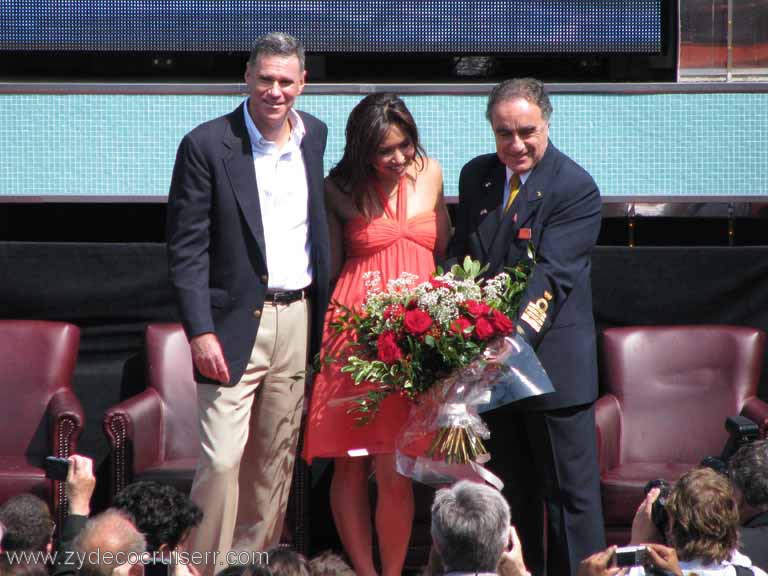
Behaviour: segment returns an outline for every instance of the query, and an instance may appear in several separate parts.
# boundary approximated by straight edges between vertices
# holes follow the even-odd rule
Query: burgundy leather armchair
[[[102,425],[112,447],[112,495],[116,494],[127,484],[135,480],[152,480],[170,484],[187,494],[191,486],[199,451],[199,435],[197,425],[196,385],[194,381],[190,348],[182,327],[177,324],[149,324],[145,332],[145,343],[147,378],[147,388],[142,392],[106,410]]]
[[[728,437],[724,424],[727,417],[741,414],[758,423],[760,432],[764,436],[768,427],[768,405],[756,397],[762,363],[766,334],[755,328],[718,325],[644,326],[605,329],[602,338],[601,358],[603,395],[596,402],[596,418],[603,511],[608,543],[625,544],[629,541],[633,516],[644,495],[643,488],[648,480],[662,478],[673,484],[685,471],[698,465],[705,456],[719,456]]]
[[[112,447],[112,496],[130,482],[141,480],[152,480],[172,485],[188,495],[191,488],[199,453],[199,439],[196,391],[190,347],[182,326],[176,323],[148,324],[145,334],[147,389],[109,409],[104,416],[103,427]],[[308,526],[305,504],[307,491],[305,465],[298,460],[295,469],[286,527],[292,533],[283,535],[297,549],[306,551]]]
[[[22,320],[0,320],[0,393],[3,399],[0,403],[0,420],[4,423],[0,441],[0,503],[19,493],[28,492],[36,494],[49,502],[58,526],[62,526],[67,507],[64,483],[46,480],[43,460],[48,456],[69,457],[75,450],[77,441],[83,429],[84,415],[82,407],[72,388],[72,379],[79,348],[80,332],[76,326],[62,322]]]

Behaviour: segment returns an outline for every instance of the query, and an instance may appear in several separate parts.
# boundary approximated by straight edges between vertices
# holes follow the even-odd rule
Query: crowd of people
[[[199,576],[206,569],[205,560],[193,558],[187,548],[190,532],[202,521],[202,510],[186,495],[168,485],[145,480],[128,485],[115,498],[110,508],[91,517],[90,502],[96,483],[90,458],[72,455],[67,479],[68,515],[57,540],[53,538],[56,527],[46,502],[33,494],[19,494],[0,505],[0,575],[5,576],[113,576]],[[616,565],[617,546],[608,547],[579,561],[577,576],[599,576],[659,574],[711,576],[765,576],[768,568],[768,440],[758,440],[741,447],[729,461],[727,475],[706,466],[690,470],[674,484],[663,509],[667,515],[666,534],[661,534],[652,518],[653,505],[659,495],[658,487],[651,490],[637,508],[629,544],[638,561],[628,566]],[[436,491],[431,508],[432,551],[422,576],[475,575],[530,576],[522,545],[512,519],[509,503],[497,489],[485,484],[464,480]],[[241,557],[223,562],[217,570],[220,576],[343,576],[357,574],[338,553],[326,551],[310,559],[291,549],[278,547],[241,562]]]
[[[112,576],[199,576],[204,570],[205,563],[215,561],[212,557],[197,558],[188,553],[187,546],[190,531],[202,521],[202,511],[190,498],[172,486],[152,481],[141,481],[130,484],[117,494],[109,508],[92,516],[90,501],[96,485],[91,459],[80,455],[69,457],[70,464],[66,484],[68,499],[68,514],[58,538],[54,538],[55,524],[47,503],[34,494],[20,494],[9,499],[0,508],[0,576],[43,576],[47,575]],[[326,551],[310,559],[288,548],[276,548],[250,556],[251,562],[243,563],[241,557],[221,560],[219,574],[226,576],[344,576],[355,574],[339,555]]]
[[[55,574],[133,574],[149,569],[141,562],[105,563],[104,553],[135,559],[171,554],[168,569],[176,576],[287,574],[346,574],[396,576],[403,572],[415,512],[411,480],[398,472],[394,456],[396,436],[408,416],[409,401],[400,395],[387,396],[371,425],[357,427],[344,400],[367,391],[332,363],[323,362],[315,373],[307,369],[310,357],[332,358],[350,336],[336,329],[337,315],[364,302],[368,274],[378,273],[384,282],[406,273],[427,281],[438,267],[473,258],[489,277],[527,260],[535,260],[514,324],[516,332],[535,350],[556,391],[488,412],[492,470],[504,480],[504,492],[467,480],[437,491],[432,508],[433,551],[425,573],[581,576],[628,573],[716,574],[765,573],[768,521],[768,446],[763,440],[745,447],[731,459],[729,477],[707,469],[692,470],[677,481],[667,504],[669,533],[654,532],[650,516],[657,490],[640,503],[633,527],[632,544],[643,544],[641,567],[615,566],[616,548],[605,548],[593,410],[598,390],[595,325],[592,315],[590,254],[600,231],[601,205],[599,188],[589,174],[551,142],[548,131],[553,108],[542,82],[531,78],[511,79],[492,88],[485,111],[497,149],[468,161],[460,173],[456,219],[452,227],[445,203],[441,165],[423,149],[415,121],[403,100],[391,93],[371,94],[354,106],[346,125],[344,155],[325,178],[322,167],[328,128],[319,118],[293,108],[306,83],[304,48],[293,36],[275,32],[257,39],[245,69],[248,98],[231,113],[200,125],[186,135],[177,150],[168,203],[167,237],[169,273],[191,350],[197,387],[201,452],[189,497],[162,485],[141,482],[126,488],[109,509],[91,518],[92,462],[81,455],[69,458],[69,516],[58,541]],[[327,553],[311,560],[279,547],[305,401],[309,389],[303,457],[333,459],[330,505],[347,561]],[[52,521],[40,502],[22,496],[4,505],[0,518],[5,526],[3,573],[33,575],[41,567],[7,563],[11,550],[51,550]],[[253,551],[267,551],[268,562],[183,562],[179,558],[222,559]],[[368,478],[375,478],[378,494],[376,510],[369,509]],[[381,558],[374,562],[374,539]]]
[[[729,460],[727,475],[710,467],[695,468],[684,474],[674,485],[664,507],[667,518],[665,534],[660,533],[652,517],[653,504],[659,498],[659,488],[651,489],[639,506],[633,522],[631,544],[647,549],[644,565],[633,567],[624,573],[633,576],[656,573],[682,575],[764,575],[768,567],[768,440],[758,440],[741,447]],[[590,556],[582,564],[580,576],[612,575],[620,573],[620,568],[610,565],[615,547]]]

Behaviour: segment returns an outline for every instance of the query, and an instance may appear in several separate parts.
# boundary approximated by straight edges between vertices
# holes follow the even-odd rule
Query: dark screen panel
[[[659,53],[663,48],[662,0],[153,0],[0,0],[0,51],[153,52],[247,52],[254,38],[278,29],[300,37],[311,53],[458,53],[471,54],[624,53]]]

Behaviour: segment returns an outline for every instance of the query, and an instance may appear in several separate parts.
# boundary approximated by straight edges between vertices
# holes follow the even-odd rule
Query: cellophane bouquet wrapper
[[[554,392],[552,384],[534,351],[521,335],[516,333],[494,339],[481,354],[466,366],[437,382],[414,403],[407,421],[400,432],[396,444],[396,461],[398,472],[422,483],[434,485],[444,485],[463,479],[487,482],[501,489],[504,483],[483,466],[493,457],[485,449],[483,441],[490,437],[490,432],[480,416],[484,412],[532,397]]]

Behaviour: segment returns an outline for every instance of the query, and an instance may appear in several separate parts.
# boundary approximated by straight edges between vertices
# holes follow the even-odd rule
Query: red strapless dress
[[[360,217],[347,222],[344,228],[345,262],[333,292],[326,318],[322,355],[335,355],[349,339],[349,334],[338,334],[329,327],[336,313],[333,302],[338,302],[348,307],[361,307],[367,293],[362,274],[378,270],[384,286],[389,279],[397,278],[403,271],[419,275],[419,281],[426,281],[435,271],[434,255],[437,233],[436,212],[426,212],[407,219],[407,192],[403,178],[398,185],[396,214],[388,206],[382,216],[369,220]],[[314,379],[307,426],[305,433],[303,456],[308,462],[317,457],[347,457],[350,450],[365,450],[370,454],[394,453],[395,440],[409,413],[410,401],[395,395],[388,396],[382,403],[381,408],[373,420],[365,425],[357,424],[354,415],[346,414],[351,404],[348,400],[361,395],[365,390],[364,386],[355,386],[349,375],[340,372],[340,365],[324,363],[321,371]]]

